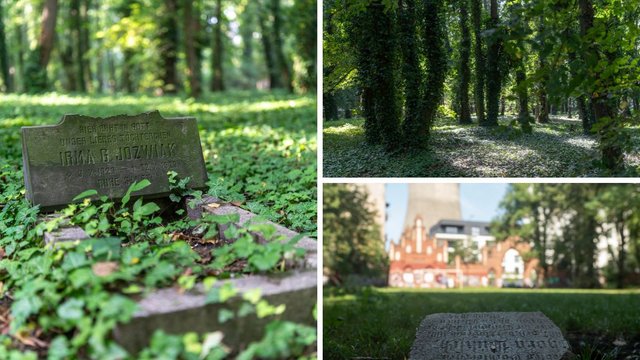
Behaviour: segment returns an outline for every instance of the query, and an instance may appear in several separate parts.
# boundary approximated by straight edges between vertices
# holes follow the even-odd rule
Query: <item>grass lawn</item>
[[[432,131],[428,148],[408,153],[403,151],[389,156],[380,145],[368,145],[364,140],[363,119],[323,122],[323,166],[324,176],[331,177],[559,177],[610,176],[599,164],[600,155],[595,137],[583,135],[580,122],[557,119],[546,125],[533,124],[533,134],[524,134],[508,126],[511,119],[500,120],[501,126],[494,128],[484,128],[476,125],[460,126],[452,119],[438,119]],[[640,142],[640,131],[636,127],[628,129],[632,137],[633,149],[625,158],[627,172],[615,176],[635,176],[640,165],[640,154],[637,150]]]
[[[329,289],[324,291],[324,354],[326,359],[371,358],[403,359],[407,357],[415,336],[415,332],[421,321],[428,314],[448,312],[541,311],[559,326],[572,346],[573,352],[586,358],[595,358],[598,350],[614,359],[623,354],[634,354],[640,357],[640,290],[585,290],[563,289],[474,289],[452,290],[376,289],[365,288],[355,293],[345,293],[335,289]],[[613,346],[612,342],[617,339],[626,345]]]

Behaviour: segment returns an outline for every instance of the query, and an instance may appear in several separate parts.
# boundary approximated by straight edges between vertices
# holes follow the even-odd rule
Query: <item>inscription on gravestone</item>
[[[70,203],[75,196],[88,189],[96,189],[99,194],[115,198],[122,197],[132,182],[148,179],[152,185],[134,194],[152,197],[166,196],[169,191],[167,171],[176,171],[180,177],[191,177],[189,188],[204,188],[207,178],[197,126],[195,118],[163,118],[158,111],[132,116],[122,115],[105,118],[98,118],[76,115],[65,115],[58,125],[22,127],[23,167],[27,198],[34,204],[39,204],[43,210],[55,209]]]
[[[426,317],[419,326],[409,359],[416,360],[474,359],[481,360],[499,359],[522,360],[560,360],[566,355],[570,347],[564,339],[560,330],[553,322],[540,312],[496,312],[492,313],[434,314]]]

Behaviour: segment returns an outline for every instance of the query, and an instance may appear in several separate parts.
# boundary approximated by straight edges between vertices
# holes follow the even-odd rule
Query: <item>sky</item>
[[[499,214],[499,203],[507,191],[508,184],[461,183],[460,190],[462,220],[489,221],[494,217]],[[407,184],[386,184],[385,189],[385,200],[389,205],[387,213],[388,217],[385,227],[386,236],[388,240],[392,239],[397,242],[402,232],[406,210],[408,194],[408,188]]]

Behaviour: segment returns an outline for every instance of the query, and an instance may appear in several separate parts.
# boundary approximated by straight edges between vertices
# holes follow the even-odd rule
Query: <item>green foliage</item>
[[[212,103],[186,102],[179,98],[111,97],[76,97],[55,95],[3,97],[0,113],[0,247],[4,252],[0,264],[0,279],[3,295],[11,295],[11,335],[38,336],[50,345],[49,354],[53,359],[72,358],[81,355],[96,358],[128,358],[127,353],[110,339],[111,330],[119,323],[129,321],[137,306],[131,298],[158,288],[176,285],[185,290],[192,288],[197,281],[211,282],[210,273],[216,273],[221,278],[229,277],[231,272],[278,272],[290,263],[295,264],[303,254],[293,247],[298,238],[282,244],[271,227],[256,222],[247,229],[238,229],[229,223],[238,220],[233,217],[207,217],[196,220],[186,219],[184,209],[168,215],[156,203],[135,197],[136,193],[150,184],[145,180],[133,183],[120,201],[110,201],[94,190],[85,191],[56,218],[38,221],[39,209],[25,201],[18,126],[53,123],[65,113],[88,113],[99,116],[115,113],[136,113],[158,108],[167,116],[189,113],[198,117],[211,185],[210,192],[227,201],[244,200],[243,205],[263,214],[264,218],[315,233],[315,121],[313,101],[309,98],[258,93],[239,93],[226,98],[214,98]],[[171,354],[181,358],[199,357],[202,351],[192,352],[198,346],[210,348],[208,359],[221,358],[228,352],[221,352],[223,346],[211,347],[212,338],[200,340],[190,334],[176,342],[158,335],[148,352],[149,358]],[[244,247],[234,243],[222,244],[215,250],[232,255],[208,262],[186,242],[172,236],[177,232],[199,229],[213,238],[221,226],[227,226],[227,235],[237,238]],[[80,226],[93,238],[79,243],[68,243],[44,247],[43,232],[54,230],[66,222]],[[202,193],[186,190],[187,178],[181,179],[174,172],[170,176],[175,201],[184,196],[196,198]],[[9,358],[29,358],[32,353],[18,354],[7,336],[1,338],[0,353]],[[260,311],[264,316],[278,314],[280,307],[261,302]],[[309,334],[295,333],[300,339],[292,339],[291,356],[299,356],[297,341],[307,341]],[[249,230],[265,239],[264,245],[254,242]],[[246,263],[244,267],[230,269],[232,262]]]
[[[374,278],[386,278],[388,263],[388,258],[384,248],[384,243],[380,236],[379,226],[375,221],[376,214],[368,208],[368,195],[354,185],[328,184],[324,186],[323,211],[324,215],[323,219],[324,233],[323,237],[323,253],[324,265],[332,282],[338,284],[349,275],[359,275]]]
[[[394,54],[397,47],[395,12],[385,7],[381,1],[375,0],[366,5],[365,11],[358,11],[351,17],[349,27],[350,41],[355,50],[356,56],[356,66],[358,70],[358,83],[362,89],[362,93],[365,123],[365,133],[367,141],[373,144],[380,143],[388,150],[392,150],[396,148],[400,139],[400,112],[397,88],[397,62]]]
[[[327,177],[523,177],[634,176],[640,164],[640,160],[637,156],[640,143],[640,133],[636,126],[623,129],[631,136],[634,149],[625,159],[626,172],[611,173],[600,165],[597,140],[582,133],[581,124],[576,121],[559,121],[545,125],[532,123],[532,134],[525,134],[518,128],[508,125],[515,120],[512,115],[501,121],[499,127],[488,128],[471,126],[460,127],[455,120],[455,115],[450,113],[447,117],[439,117],[434,126],[430,149],[416,152],[408,156],[400,154],[388,157],[381,146],[365,144],[361,119],[325,123],[323,133],[323,170]]]

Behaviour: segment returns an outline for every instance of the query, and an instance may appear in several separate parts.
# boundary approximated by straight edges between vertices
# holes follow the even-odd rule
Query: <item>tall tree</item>
[[[608,64],[614,59],[616,55],[606,49],[600,49],[599,44],[590,38],[590,33],[594,27],[594,9],[591,0],[578,0],[580,16],[580,25],[584,43],[583,58],[592,60],[590,61],[595,67],[589,80],[600,85],[590,93],[595,120],[599,125],[599,133],[603,164],[610,170],[619,171],[623,166],[623,154],[620,142],[625,138],[620,129],[620,120],[617,115],[617,98],[609,87],[613,87],[611,76],[603,77],[600,63]]]
[[[458,0],[459,14],[459,21],[461,33],[460,48],[460,59],[458,71],[459,77],[458,92],[457,96],[459,112],[458,116],[460,124],[468,124],[472,123],[470,114],[469,97],[470,67],[469,61],[471,49],[471,42],[468,21],[468,0]]]
[[[179,7],[178,0],[164,0],[163,6],[164,10],[163,16],[161,20],[162,25],[159,39],[161,43],[160,47],[162,56],[162,73],[161,78],[163,83],[162,88],[163,92],[168,94],[178,92],[178,86],[177,66],[178,56],[178,9]]]
[[[316,88],[317,56],[317,41],[318,37],[317,32],[316,0],[294,0],[294,5],[290,12],[294,17],[295,31],[294,33],[297,39],[297,50],[302,60],[305,71],[300,78],[300,85],[303,90],[307,90]]]
[[[544,46],[540,46],[541,50],[538,54],[538,71],[540,75],[540,80],[537,85],[538,87],[537,91],[539,104],[538,103],[537,120],[538,123],[549,123],[549,107],[547,89],[549,73],[547,62],[546,47]],[[545,21],[545,17],[543,13],[539,18],[538,35],[539,40],[543,45],[546,37]]]
[[[202,91],[201,84],[201,76],[200,65],[198,57],[198,48],[197,39],[199,27],[198,23],[200,19],[194,15],[194,3],[190,0],[184,0],[182,5],[183,9],[183,19],[185,51],[187,66],[187,76],[189,85],[188,94],[193,97],[199,97]]]
[[[398,147],[400,138],[400,110],[398,102],[396,66],[396,57],[394,56],[397,46],[395,19],[395,14],[391,9],[387,9],[381,0],[374,0],[363,10],[352,8],[353,14],[351,18],[351,43],[354,47],[358,74],[358,82],[362,90],[363,114],[365,118],[365,136],[368,142],[376,144],[381,142],[387,150],[392,150]]]
[[[58,9],[58,0],[45,0],[41,20],[41,30],[39,35],[36,49],[31,53],[31,57],[28,64],[25,69],[25,85],[28,92],[41,92],[46,90],[48,85],[47,74],[47,69],[53,48],[56,35],[56,25]]]
[[[222,27],[223,21],[222,0],[216,0],[216,5],[215,16],[216,20],[213,26],[212,49],[212,68],[211,91],[217,92],[225,89],[223,77],[223,34]]]
[[[288,61],[285,55],[282,36],[282,21],[281,0],[271,0],[271,4],[270,8],[273,19],[272,27],[273,35],[273,49],[275,54],[274,58],[277,68],[281,75],[285,87],[289,92],[293,92],[293,79],[291,75],[291,72]]]
[[[265,62],[269,76],[270,89],[276,89],[281,88],[284,86],[280,75],[276,59],[274,55],[272,33],[267,23],[268,12],[263,7],[258,14],[258,21],[260,29],[265,61]]]
[[[388,257],[384,249],[384,243],[375,220],[376,213],[371,211],[367,194],[352,185],[336,184],[328,184],[325,188],[323,198],[324,228],[324,237],[323,248],[325,266],[329,271],[329,277],[331,282],[336,285],[340,285],[346,276],[357,275],[380,279],[384,283],[388,272]]]
[[[474,99],[476,116],[479,124],[485,123],[484,91],[485,85],[485,57],[482,43],[482,0],[471,0],[472,20],[474,35],[474,48],[475,70]]]
[[[447,59],[445,47],[446,31],[445,25],[444,4],[438,0],[423,0],[423,4],[421,17],[424,21],[422,25],[423,41],[423,47],[426,52],[426,62],[428,70],[425,82],[425,88],[423,92],[423,113],[422,118],[416,129],[416,136],[411,139],[415,144],[424,143],[424,140],[428,137],[430,129],[435,117],[438,106],[442,100],[447,69]]]
[[[3,1],[0,0],[0,71],[6,92],[13,92],[13,86],[9,71],[9,60],[8,51],[6,43],[5,28],[4,12],[3,7]]]
[[[84,65],[85,67],[84,51],[82,43],[82,38],[83,34],[82,27],[82,22],[80,8],[80,0],[70,0],[70,17],[72,40],[75,48],[73,52],[75,54],[74,61],[76,73],[77,89],[82,92],[86,92],[86,87],[85,72]]]
[[[498,125],[498,121],[501,87],[502,75],[500,71],[500,58],[502,47],[499,26],[499,12],[497,0],[490,0],[490,11],[491,17],[489,30],[492,34],[489,38],[487,64],[487,117],[486,122],[482,125],[493,126]]]
[[[416,24],[416,5],[415,0],[399,0],[398,5],[399,45],[402,57],[402,74],[404,85],[405,108],[403,129],[405,139],[414,137],[413,128],[415,124],[421,122],[421,105],[422,97],[421,92],[423,75],[420,67],[420,63],[418,55],[418,44]]]

